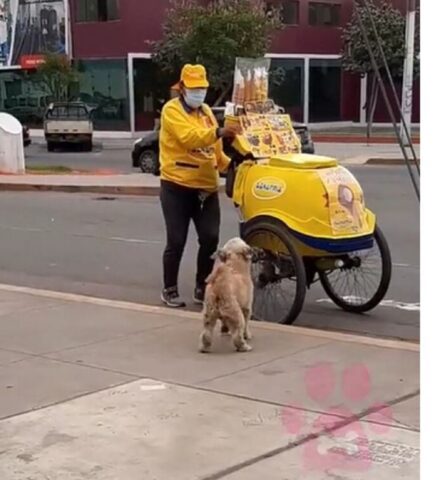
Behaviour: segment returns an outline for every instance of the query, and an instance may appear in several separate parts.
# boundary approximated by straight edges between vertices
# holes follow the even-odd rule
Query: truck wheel
[[[47,144],[47,148],[48,152],[53,152],[55,149],[55,144],[54,142],[48,141]]]

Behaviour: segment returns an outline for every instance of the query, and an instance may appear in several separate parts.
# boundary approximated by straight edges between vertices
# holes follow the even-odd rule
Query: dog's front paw
[[[240,352],[248,352],[252,351],[253,347],[246,343],[243,344],[237,347],[237,351]]]
[[[246,330],[244,334],[245,341],[246,340],[252,340],[253,336],[251,332],[249,331],[251,330]]]
[[[200,337],[199,350],[200,353],[210,353],[212,344],[212,342],[210,337],[206,332],[202,333]]]

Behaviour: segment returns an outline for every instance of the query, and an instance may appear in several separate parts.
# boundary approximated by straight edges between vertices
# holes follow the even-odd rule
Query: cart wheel
[[[243,229],[243,239],[252,247],[257,248],[259,252],[253,262],[254,299],[253,314],[254,319],[276,323],[291,324],[295,321],[302,309],[306,293],[306,276],[303,261],[291,242],[291,238],[287,229],[284,225],[273,220],[261,219],[247,223]]]
[[[142,172],[148,174],[155,174],[158,159],[156,154],[157,153],[150,149],[146,149],[141,152],[139,159],[139,166]]]
[[[342,309],[354,313],[363,313],[373,309],[382,301],[386,294],[390,285],[392,270],[392,263],[390,251],[386,239],[377,225],[374,234],[374,246],[370,249],[352,253],[348,255],[353,265],[337,269],[327,272],[319,270],[319,275],[323,288],[331,300]]]

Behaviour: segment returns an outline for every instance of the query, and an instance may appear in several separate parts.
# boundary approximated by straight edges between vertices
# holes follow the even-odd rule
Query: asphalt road
[[[120,197],[107,199],[92,195],[0,192],[0,282],[151,304],[158,304],[161,285],[161,254],[164,247],[164,229],[157,198]],[[391,301],[367,315],[357,316],[342,312],[327,302],[325,293],[317,286],[308,292],[304,309],[296,324],[300,325],[357,332],[366,334],[411,339],[419,338],[419,307],[415,305],[419,300],[419,209],[405,168],[397,167],[357,167],[352,170],[364,187],[368,205],[378,214],[379,222],[390,244],[394,265],[392,285],[386,299]],[[180,282],[182,294],[190,298],[193,288],[196,245],[192,228],[184,260]],[[238,230],[236,214],[228,200],[222,197],[223,220],[222,241],[236,235]]]
[[[33,144],[25,149],[27,167],[36,166],[62,166],[74,169],[94,170],[103,169],[121,173],[130,173],[139,169],[132,169],[131,153],[133,145],[133,140],[123,139],[104,140],[104,145],[96,139],[93,152],[82,152],[74,147],[55,152],[49,153],[42,139],[33,139]],[[393,157],[402,158],[399,145],[379,145],[323,143],[317,143],[315,152],[321,155],[332,156],[340,160],[353,159],[360,157],[371,158],[386,158]],[[419,155],[419,148],[417,144],[416,150]]]

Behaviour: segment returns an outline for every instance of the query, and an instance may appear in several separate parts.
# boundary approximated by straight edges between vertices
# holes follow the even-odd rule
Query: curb
[[[4,191],[15,192],[40,192],[69,193],[86,193],[108,195],[143,196],[155,197],[160,195],[160,186],[107,186],[77,185],[22,184],[14,183],[0,183],[0,192]],[[221,186],[219,190],[220,194],[225,191],[225,187]]]
[[[38,297],[47,298],[69,302],[82,303],[111,308],[141,312],[145,314],[151,314],[165,316],[169,316],[185,320],[188,319],[199,322],[202,320],[202,314],[198,312],[172,309],[166,307],[135,303],[118,300],[112,300],[84,295],[19,286],[3,284],[0,283],[0,291],[32,295]],[[329,330],[323,330],[314,328],[291,325],[287,325],[253,321],[251,324],[255,329],[279,332],[283,334],[301,335],[327,339],[325,340],[362,344],[383,348],[388,348],[407,351],[420,352],[420,341],[405,340],[381,337],[374,337],[365,335]]]
[[[128,142],[122,143],[106,143],[104,140],[106,139],[95,139],[93,150],[90,152],[84,152],[90,154],[100,153],[104,151],[112,150],[114,151],[118,150],[121,151],[128,150],[132,150],[134,142],[134,138],[129,144]],[[39,147],[44,147],[46,146],[45,142],[34,140],[32,140],[32,145]]]
[[[386,158],[369,158],[365,163],[365,165],[376,165],[391,166],[406,165],[405,159],[401,158],[388,159]],[[417,159],[419,164],[421,159]],[[411,163],[413,163],[413,160],[411,160]]]
[[[160,192],[160,187],[155,186],[103,186],[81,185],[55,185],[4,183],[0,183],[0,191],[21,192],[45,192],[68,193],[89,193],[109,195],[149,196],[158,196]]]
[[[355,143],[362,144],[360,143],[377,144],[398,144],[396,137],[380,137],[382,136],[372,137],[368,140],[366,136],[356,136],[348,135],[350,136],[330,135],[317,135],[314,133],[312,133],[312,139],[314,143],[342,143],[344,144],[348,143],[350,144]],[[420,138],[412,138],[413,144],[420,145]]]
[[[132,185],[127,185],[123,186],[117,185],[79,185],[39,183],[26,183],[4,182],[0,182],[0,192],[4,191],[15,192],[35,192],[74,193],[85,193],[105,195],[145,196],[154,197],[159,196],[160,192],[160,186]],[[400,158],[370,158],[363,161],[354,162],[350,159],[339,163],[347,167],[358,166],[402,166],[406,165],[405,160]],[[218,192],[225,193],[225,186],[221,185]]]

